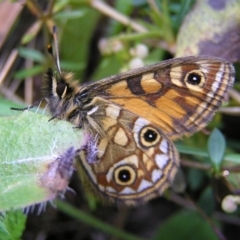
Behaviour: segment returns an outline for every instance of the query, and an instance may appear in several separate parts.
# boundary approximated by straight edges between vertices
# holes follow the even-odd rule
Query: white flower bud
[[[123,49],[123,45],[120,41],[116,40],[109,40],[105,38],[103,38],[99,40],[98,47],[101,53],[104,54],[108,54],[115,53]]]
[[[236,205],[239,204],[240,204],[240,196],[231,195],[227,195],[223,200],[221,204],[221,206],[224,211],[228,213],[232,213],[236,211],[238,206]]]
[[[138,44],[135,48],[131,48],[130,51],[130,53],[132,56],[142,58],[142,59],[148,56],[149,53],[148,48],[146,45],[142,44]]]
[[[134,69],[142,67],[146,66],[145,65],[142,59],[140,58],[133,58],[129,63],[129,69]]]
[[[123,49],[123,45],[122,42],[121,42],[117,40],[113,41],[111,41],[111,45],[113,52],[116,52],[114,53],[121,51]]]
[[[105,38],[101,38],[98,43],[98,48],[101,53],[101,54],[105,55],[103,54],[110,54],[111,52],[110,48],[109,47],[108,40]]]

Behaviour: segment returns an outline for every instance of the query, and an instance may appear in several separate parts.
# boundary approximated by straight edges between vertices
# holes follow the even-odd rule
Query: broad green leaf
[[[27,44],[28,43],[34,39],[35,36],[36,38],[35,34],[31,33],[27,33],[29,34],[25,34],[22,39],[21,43],[23,44]]]
[[[20,47],[18,50],[20,56],[21,56],[28,59],[41,63],[45,62],[46,60],[45,56],[39,51],[32,49],[28,48]]]
[[[181,211],[171,217],[161,225],[159,230],[155,237],[152,239],[157,240],[161,239],[172,240],[184,240],[189,239],[200,240],[204,239],[205,240],[213,240],[218,239],[211,228],[206,221],[199,216],[196,212],[185,211]]]
[[[40,65],[36,65],[38,66],[34,66],[31,68],[21,70],[15,73],[14,77],[18,79],[23,79],[34,76],[40,73],[44,72],[45,69],[46,68]]]
[[[122,64],[117,60],[115,56],[108,56],[110,57],[105,57],[101,62],[101,63],[98,67],[98,69],[97,69],[92,77],[94,80],[98,80],[111,75],[114,74],[118,73],[120,68],[122,67]]]
[[[226,161],[234,162],[240,164],[240,154],[236,154],[230,153],[232,154],[228,153],[230,154],[226,154],[224,158]]]
[[[195,0],[185,0],[183,1],[179,1],[181,2],[177,4],[177,3],[170,5],[172,11],[176,10],[175,11],[177,15],[176,18],[173,19],[173,25],[175,30],[177,31],[180,26],[180,25],[183,21],[184,18]]]
[[[116,238],[116,239],[129,240],[143,240],[143,239],[137,236],[135,236],[120,229],[115,227],[111,224],[112,225],[105,223],[104,222],[88,214],[81,210],[76,208],[65,202],[57,200],[56,202],[58,209],[67,214],[78,220],[95,228],[107,234]]]
[[[64,71],[72,71],[74,72],[80,69],[84,69],[86,67],[85,64],[86,63],[80,63],[69,61],[61,61],[61,63],[60,64],[62,69],[64,69]]]
[[[200,156],[204,157],[208,157],[208,154],[206,150],[198,148],[195,148],[191,146],[188,146],[178,143],[176,144],[174,145],[176,145],[179,152],[182,153],[187,154]]]
[[[54,15],[54,19],[59,19],[57,20],[62,19],[60,20],[73,19],[83,17],[85,15],[85,11],[83,10],[76,10],[72,11],[63,11],[58,13]]]
[[[35,204],[52,200],[56,197],[56,193],[52,186],[57,178],[48,184],[46,176],[49,171],[51,164],[70,148],[73,147],[78,150],[82,143],[82,135],[80,130],[75,130],[69,122],[57,120],[48,121],[50,117],[28,111],[25,111],[16,116],[0,118],[0,143],[1,147],[0,156],[0,211],[5,211],[11,209],[23,208]]]
[[[185,154],[194,155],[202,157],[209,157],[209,156],[208,152],[204,149],[202,149],[190,146],[187,146],[180,143],[176,143],[175,145],[176,145],[179,152]],[[240,163],[240,154],[234,153],[227,153],[224,157],[224,161],[228,161],[238,163]]]
[[[203,191],[202,192],[200,197],[199,200],[198,204],[201,209],[204,210],[205,213],[209,216],[214,211],[215,207],[215,200],[213,192],[213,190],[210,186],[208,187]]]
[[[36,37],[40,30],[42,26],[44,21],[40,20],[42,19],[37,19],[31,26],[26,33],[22,36],[21,40],[21,44],[24,45],[26,45]]]
[[[197,169],[191,168],[189,168],[187,177],[188,179],[188,186],[190,189],[195,191],[201,187],[204,180],[205,174],[204,172]]]
[[[221,132],[217,129],[214,129],[210,136],[208,140],[208,151],[210,159],[216,172],[219,172],[223,159],[224,154],[226,146],[226,141],[224,137]]]
[[[94,59],[97,57],[92,55],[89,46],[93,32],[95,31],[96,25],[99,19],[99,13],[95,10],[88,8],[84,8],[85,13],[84,17],[81,17],[73,19],[69,19],[65,20],[61,28],[61,19],[56,20],[57,25],[60,33],[61,30],[64,34],[61,35],[60,47],[59,48],[61,61],[76,62],[79,66],[78,70],[74,72],[77,80],[81,77],[84,72],[82,66],[85,66],[86,62],[86,59]],[[78,4],[72,6],[72,10],[79,10],[79,0]]]
[[[13,115],[13,110],[12,112],[11,107],[20,108],[24,107],[22,106],[24,105],[17,104],[11,101],[1,98],[0,99],[0,117],[4,116]],[[15,112],[16,114],[16,111]]]

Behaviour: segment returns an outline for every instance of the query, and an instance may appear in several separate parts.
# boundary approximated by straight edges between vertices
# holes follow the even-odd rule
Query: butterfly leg
[[[89,164],[93,164],[97,162],[98,162],[97,157],[98,152],[97,143],[97,137],[95,137],[91,135],[87,134],[85,138],[85,142],[78,150],[79,153],[83,151],[87,161]]]

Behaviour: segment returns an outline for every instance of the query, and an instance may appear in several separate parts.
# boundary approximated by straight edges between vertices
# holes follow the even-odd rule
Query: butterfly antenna
[[[40,105],[42,101],[41,99],[40,101],[38,101],[34,103],[30,106],[23,108],[18,108],[12,107],[10,108],[11,110],[22,111],[28,110],[33,108],[37,106],[41,106]],[[39,110],[39,107],[38,108]]]
[[[52,57],[53,58],[58,72],[60,76],[62,75],[61,72],[59,57],[59,53],[58,42],[56,31],[56,26],[54,26],[53,29],[53,34],[55,49],[55,54],[57,55],[54,55],[52,46],[50,43],[47,47],[49,53]]]

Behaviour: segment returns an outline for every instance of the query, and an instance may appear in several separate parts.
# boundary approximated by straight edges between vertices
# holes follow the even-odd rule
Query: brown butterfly
[[[47,72],[43,82],[43,93],[48,102],[53,118],[63,119],[72,123],[78,128],[82,128],[85,133],[85,143],[81,148],[78,160],[79,174],[84,186],[93,190],[96,194],[104,199],[119,205],[134,205],[143,203],[152,198],[160,195],[172,182],[179,166],[179,155],[172,141],[186,135],[190,135],[206,126],[225,99],[227,92],[234,82],[234,68],[229,62],[214,57],[198,56],[173,59],[106,78],[86,86],[81,86],[73,79],[73,74],[59,71],[55,75],[51,69]]]

